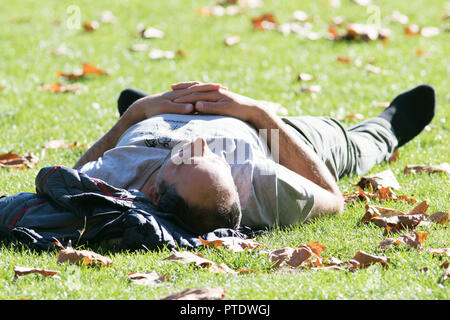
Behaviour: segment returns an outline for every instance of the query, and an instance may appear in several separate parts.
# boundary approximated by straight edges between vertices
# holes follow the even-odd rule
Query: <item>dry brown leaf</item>
[[[25,153],[24,156],[20,156],[11,152],[9,152],[4,154],[0,154],[0,167],[6,168],[17,169],[26,169],[34,167],[39,161],[39,159],[34,154],[30,153]]]
[[[14,278],[18,278],[21,276],[29,274],[36,273],[40,274],[44,276],[56,277],[59,278],[58,273],[59,275],[59,271],[53,270],[49,270],[38,268],[29,267],[15,266],[14,269]]]
[[[357,185],[364,189],[370,185],[375,190],[382,188],[390,187],[399,190],[400,186],[395,176],[392,171],[389,169],[384,171],[363,177],[360,180]]]
[[[350,64],[351,62],[350,58],[349,57],[339,56],[335,59],[339,62],[346,63],[346,64]]]
[[[69,243],[65,249],[59,241],[54,241],[55,245],[62,249],[58,253],[57,259],[57,263],[61,263],[68,262],[71,264],[91,266],[95,265],[108,266],[112,264],[112,260],[108,258],[89,250],[77,250],[72,248],[71,242],[69,239]]]
[[[364,268],[378,262],[382,264],[383,267],[387,267],[387,263],[391,262],[390,261],[390,258],[379,256],[371,255],[363,251],[358,251],[354,257],[349,262],[353,264],[353,265],[350,269],[350,270],[358,268]],[[353,263],[354,261],[358,262],[354,265]]]
[[[438,254],[443,255],[450,256],[450,248],[428,248],[427,251],[431,252],[433,254]]]
[[[191,264],[201,268],[207,268],[210,272],[217,273],[236,273],[236,272],[224,264],[217,265],[212,261],[205,258],[202,255],[193,253],[188,251],[176,251],[171,255],[163,260],[170,261],[175,261],[180,263]]]
[[[60,83],[53,82],[52,84],[48,85],[41,85],[39,86],[39,90],[44,91],[50,91],[56,93],[65,93],[69,92],[76,93],[78,92],[85,87],[80,84],[76,83],[67,85],[64,85]]]
[[[62,77],[66,78],[70,80],[74,80],[79,79],[83,77],[88,74],[96,74],[103,75],[108,73],[103,70],[103,69],[96,66],[90,63],[83,63],[81,69],[78,69],[71,73],[68,73],[60,71],[55,71],[56,75]]]
[[[435,165],[409,165],[405,166],[404,171],[405,174],[412,173],[431,173],[442,172],[446,173],[450,175],[450,165],[447,163],[441,163],[443,164]]]
[[[265,252],[269,254],[269,261],[275,263],[272,268],[278,268],[286,264],[292,267],[304,266],[312,264],[316,266],[321,266],[321,260],[320,253],[327,248],[320,243],[314,242],[307,242],[309,243],[303,244],[296,248],[286,247],[279,249]],[[310,258],[314,258],[311,260]]]
[[[132,282],[136,284],[150,286],[158,285],[162,283],[163,282],[168,280],[170,276],[166,274],[160,276],[155,272],[157,271],[153,271],[149,272],[145,272],[143,273],[139,272],[135,272],[127,274],[127,276],[130,280]]]
[[[251,20],[253,27],[253,29],[258,30],[276,30],[278,25],[275,18],[274,14],[270,13],[267,13],[260,16],[255,17]]]
[[[420,35],[420,27],[418,25],[414,24],[407,26],[404,27],[404,34],[408,36]]]
[[[82,69],[78,69],[71,73],[67,73],[60,71],[56,71],[55,73],[57,76],[66,78],[72,80],[78,79],[83,77],[84,75],[84,73]]]
[[[243,249],[252,249],[264,246],[264,245],[258,243],[253,239],[243,239],[236,237],[223,237],[217,240],[209,241],[202,239],[199,235],[199,239],[204,246],[211,246],[215,248],[221,246],[223,246],[233,252],[240,252],[245,250]]]
[[[199,289],[188,289],[165,296],[159,299],[161,300],[223,300],[225,295],[225,290],[222,288],[201,288]]]
[[[425,200],[416,206],[408,212],[401,211],[395,209],[366,205],[366,211],[361,221],[364,222],[371,222],[380,227],[384,227],[388,232],[397,232],[401,230],[406,229],[415,228],[418,224],[427,219],[428,215],[426,213],[428,206]]]
[[[408,245],[414,248],[420,248],[422,245],[428,234],[429,233],[423,232],[415,232],[415,231],[406,235],[399,237],[395,239],[391,238],[388,238],[380,242],[379,247],[385,249],[386,249],[393,245],[404,244]]]
[[[90,63],[83,63],[82,65],[82,69],[84,74],[98,74],[102,75],[107,73],[103,70],[103,69],[96,66]]]
[[[99,21],[87,21],[83,23],[83,27],[86,32],[92,32],[98,30],[98,29],[100,25],[98,22]]]
[[[435,223],[442,224],[449,222],[450,218],[450,213],[446,212],[436,212],[434,213],[428,217],[428,220]]]
[[[426,213],[426,212],[429,207],[429,205],[425,202],[427,201],[423,201],[417,205],[412,209],[408,212],[408,215],[422,213]]]

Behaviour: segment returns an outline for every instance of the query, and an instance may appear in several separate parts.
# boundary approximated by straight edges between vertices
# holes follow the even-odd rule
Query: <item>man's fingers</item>
[[[188,114],[193,112],[194,110],[194,105],[190,103],[176,103],[169,100],[165,102],[164,111],[162,112],[166,113],[177,114]]]
[[[223,98],[224,96],[220,93],[216,91],[212,91],[208,92],[194,92],[190,94],[183,96],[180,97],[174,100],[173,101],[177,103],[194,103],[198,101],[214,101],[216,102]]]
[[[227,115],[229,115],[229,102],[221,101],[217,102],[203,101],[197,101],[195,104],[195,111],[205,114]]]
[[[181,82],[176,84],[172,84],[171,86],[172,90],[176,90],[185,89],[194,85],[200,84],[200,82],[196,81],[189,81],[185,82]]]

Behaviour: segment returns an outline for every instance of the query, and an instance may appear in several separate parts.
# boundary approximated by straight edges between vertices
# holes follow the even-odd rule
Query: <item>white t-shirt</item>
[[[257,131],[247,123],[235,118],[222,116],[163,114],[146,119],[129,128],[120,138],[115,148],[104,153],[103,157],[82,166],[79,170],[92,177],[101,179],[114,186],[126,189],[140,189],[148,178],[161,164],[174,147],[199,137],[204,138],[211,150],[229,163],[234,181],[238,191],[242,209],[242,220],[240,224],[254,228],[291,225],[305,220],[313,205],[315,198],[299,182],[298,175],[273,160],[265,142]]]

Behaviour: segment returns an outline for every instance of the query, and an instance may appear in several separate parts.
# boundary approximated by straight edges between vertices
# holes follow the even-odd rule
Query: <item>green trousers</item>
[[[337,180],[344,175],[362,175],[367,173],[374,165],[389,159],[395,150],[398,143],[397,139],[391,129],[390,123],[382,118],[375,117],[362,122],[348,129],[344,128],[340,122],[330,117],[322,117],[302,116],[300,117],[282,117],[283,121],[295,129],[300,138],[317,153]]]

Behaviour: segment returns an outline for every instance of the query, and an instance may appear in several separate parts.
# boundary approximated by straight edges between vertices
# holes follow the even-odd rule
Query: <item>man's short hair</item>
[[[168,185],[163,181],[158,185],[160,196],[158,208],[164,212],[173,213],[178,216],[183,223],[193,232],[199,234],[210,232],[218,228],[228,228],[237,229],[240,224],[242,213],[238,195],[236,190],[231,194],[235,197],[230,206],[229,202],[230,192],[224,189],[223,192],[219,192],[217,196],[214,200],[214,204],[209,208],[204,208],[196,206],[190,206],[177,192],[174,185]]]

